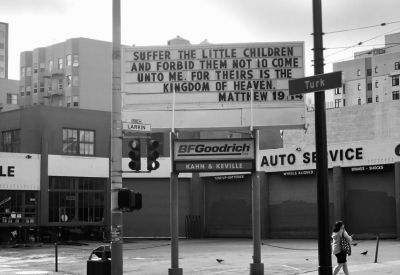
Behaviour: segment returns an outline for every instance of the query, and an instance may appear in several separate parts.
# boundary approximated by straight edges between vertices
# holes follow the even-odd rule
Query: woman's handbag
[[[342,251],[346,253],[346,254],[350,256],[351,254],[351,248],[350,244],[346,238],[344,236],[344,231],[343,231],[341,236],[340,239],[340,246]]]

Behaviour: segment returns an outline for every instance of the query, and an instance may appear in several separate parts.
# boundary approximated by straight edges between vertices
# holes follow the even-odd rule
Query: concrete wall
[[[400,138],[400,101],[391,101],[393,102],[377,103],[353,106],[350,108],[343,108],[329,109],[326,111],[327,137],[328,144],[367,140],[382,139]],[[309,124],[307,131],[301,130],[285,130],[283,136],[284,148],[295,147],[299,147],[315,145],[315,112],[306,112],[306,123]]]

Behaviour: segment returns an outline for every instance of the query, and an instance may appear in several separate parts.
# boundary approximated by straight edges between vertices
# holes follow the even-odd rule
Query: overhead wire
[[[342,30],[338,31],[326,32],[323,34],[328,34],[335,33],[351,31],[356,30],[371,28],[375,27],[384,26],[391,24],[399,23],[400,21],[393,21],[395,22],[383,23],[382,23],[378,25],[374,25],[370,26],[362,27],[351,29]]]
[[[400,29],[400,28],[397,28],[393,30],[385,33],[381,35],[377,36],[359,43],[355,45],[351,46],[339,51],[329,55],[325,56],[325,58],[336,54],[344,51],[354,47],[359,46],[366,42],[370,41],[379,37],[387,34],[397,30]]]

